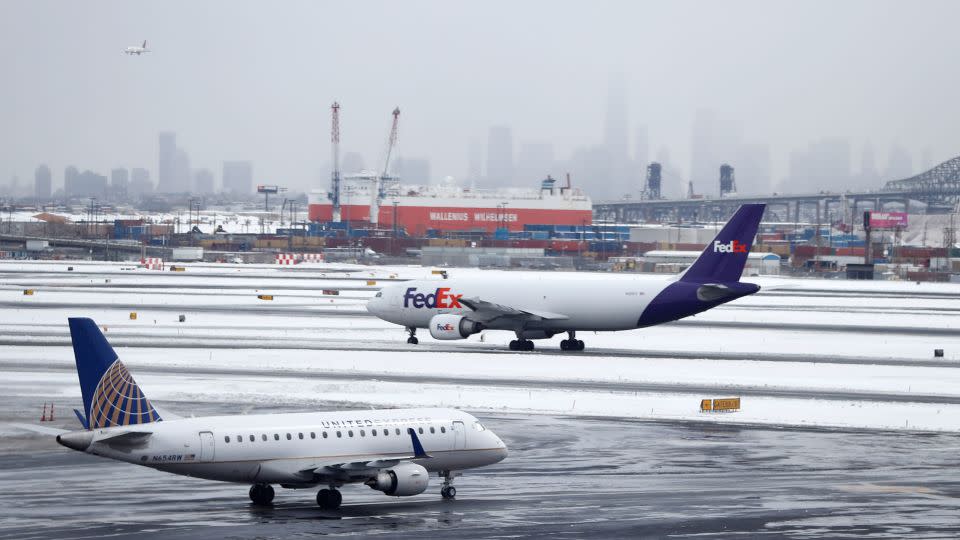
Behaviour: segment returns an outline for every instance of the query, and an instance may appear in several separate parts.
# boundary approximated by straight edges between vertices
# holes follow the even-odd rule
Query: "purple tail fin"
[[[765,204],[744,204],[736,212],[698,258],[679,279],[684,282],[709,283],[735,282],[739,281],[765,209]]]

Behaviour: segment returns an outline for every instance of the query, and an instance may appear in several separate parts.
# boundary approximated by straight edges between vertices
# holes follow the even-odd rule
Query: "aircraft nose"
[[[495,448],[493,453],[495,458],[497,462],[504,460],[508,455],[508,450],[504,442],[497,436],[493,434],[494,443]]]

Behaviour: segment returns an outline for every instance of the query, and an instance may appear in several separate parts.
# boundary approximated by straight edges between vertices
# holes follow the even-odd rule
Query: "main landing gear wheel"
[[[568,331],[568,339],[562,340],[560,344],[561,350],[568,351],[583,351],[585,346],[583,341],[576,339],[576,335],[575,331],[570,330],[572,331]]]
[[[415,335],[416,331],[416,327],[407,327],[407,331],[409,335],[407,342],[409,344],[415,345],[419,343],[418,339]]]
[[[574,339],[570,340],[566,339],[560,342],[560,346],[561,350],[568,351],[583,351],[585,347],[584,341]]]
[[[342,502],[342,495],[337,489],[321,489],[317,494],[317,503],[322,509],[329,510],[333,510],[339,508]]]
[[[534,350],[534,343],[529,340],[512,340],[509,344],[509,349],[513,351],[530,351]]]
[[[270,504],[275,496],[275,492],[271,485],[267,484],[254,484],[250,489],[249,494],[250,498],[254,504],[265,506]]]
[[[419,343],[418,338],[412,336],[407,339],[407,343],[410,344],[415,345]]]
[[[456,496],[456,488],[450,484],[449,486],[445,486],[441,488],[441,495],[443,499],[454,499]]]

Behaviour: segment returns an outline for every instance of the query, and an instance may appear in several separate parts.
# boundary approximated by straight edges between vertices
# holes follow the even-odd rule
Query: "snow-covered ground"
[[[242,401],[255,406],[287,403],[343,402],[376,406],[439,405],[481,409],[698,421],[944,431],[960,431],[960,320],[960,285],[904,282],[858,282],[771,278],[748,279],[763,286],[762,292],[679,323],[628,332],[579,335],[589,347],[585,354],[559,352],[558,338],[537,342],[538,352],[507,352],[508,333],[486,332],[462,342],[436,342],[423,334],[420,346],[407,346],[403,329],[367,315],[363,303],[385,282],[434,276],[431,268],[315,265],[284,268],[267,265],[187,264],[185,273],[130,269],[130,264],[43,262],[0,262],[0,361],[9,394],[42,400],[54,397],[76,405],[79,399],[65,319],[69,316],[93,316],[151,398],[158,401]],[[741,412],[705,415],[698,410],[700,398],[744,396]],[[558,275],[448,268],[451,277],[492,271],[507,279],[555,279]],[[661,279],[665,276],[612,276],[608,274],[575,274],[587,285],[595,279]],[[945,349],[945,358],[933,359],[934,348]]]

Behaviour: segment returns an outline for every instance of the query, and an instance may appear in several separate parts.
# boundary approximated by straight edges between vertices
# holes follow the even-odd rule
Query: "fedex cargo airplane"
[[[417,280],[385,286],[368,302],[367,309],[379,318],[406,327],[410,336],[407,343],[417,344],[416,329],[427,328],[431,336],[440,340],[463,339],[487,329],[513,331],[518,338],[510,342],[510,350],[533,350],[533,339],[547,339],[564,332],[569,336],[560,343],[561,350],[584,350],[584,342],[576,338],[576,331],[614,331],[646,327],[684,318],[759,291],[759,285],[741,282],[740,278],[765,208],[764,204],[748,204],[741,206],[694,263],[680,275],[667,278],[646,276],[613,276],[599,280],[541,273],[454,278],[446,280]]]
[[[391,496],[410,496],[423,493],[433,472],[444,478],[440,495],[449,500],[457,494],[452,482],[458,471],[493,464],[505,459],[508,450],[502,441],[474,417],[456,409],[430,408],[180,418],[154,408],[91,318],[69,318],[69,325],[85,411],[74,410],[84,429],[57,435],[57,443],[78,451],[187,476],[252,485],[248,495],[256,505],[270,504],[274,497],[274,485],[292,489],[324,488],[317,492],[317,503],[324,509],[335,509],[343,502],[338,488],[349,483],[361,483]]]

